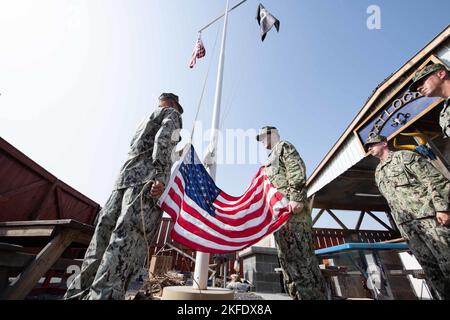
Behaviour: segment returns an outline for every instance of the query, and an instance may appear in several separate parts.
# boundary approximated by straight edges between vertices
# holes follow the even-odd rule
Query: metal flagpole
[[[213,160],[208,169],[210,175],[215,181],[216,171],[216,151],[220,116],[220,112],[222,89],[224,58],[226,34],[228,19],[229,0],[227,0],[225,9],[223,30],[217,77],[216,84],[216,88],[211,132],[210,147],[209,151],[212,153]],[[209,254],[203,252],[197,251],[196,256],[196,260],[194,274],[193,288],[203,290],[207,288],[208,271],[209,261]]]

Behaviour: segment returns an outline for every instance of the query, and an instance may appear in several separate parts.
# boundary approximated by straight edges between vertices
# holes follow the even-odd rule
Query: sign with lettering
[[[419,115],[439,99],[435,97],[431,98],[423,96],[420,93],[407,91],[403,92],[385,107],[380,110],[355,131],[363,144],[368,136],[377,133],[388,137],[401,130],[404,126],[409,124],[417,119]]]

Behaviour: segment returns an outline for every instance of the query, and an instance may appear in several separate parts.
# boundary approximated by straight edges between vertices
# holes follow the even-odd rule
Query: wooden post
[[[345,230],[347,230],[348,229],[342,221],[329,209],[326,209],[326,210],[331,217]]]
[[[380,219],[374,214],[370,211],[366,211],[368,215],[369,215],[381,225],[387,229],[389,231],[394,231],[394,230]]]
[[[317,221],[321,216],[325,210],[326,209],[321,209],[315,217],[312,222],[312,223],[313,228],[314,226]]]
[[[361,211],[360,215],[358,219],[357,224],[355,228],[355,230],[359,231],[365,214],[365,211]]]
[[[39,206],[33,211],[29,214],[28,219],[29,220],[35,220],[39,215],[41,211],[45,207],[47,203],[51,198],[51,197],[54,193],[57,185],[57,180],[53,182],[42,201],[40,201]]]
[[[389,221],[393,231],[397,232],[395,233],[400,233],[400,232],[391,213],[387,211],[388,212],[385,212],[386,215]]]

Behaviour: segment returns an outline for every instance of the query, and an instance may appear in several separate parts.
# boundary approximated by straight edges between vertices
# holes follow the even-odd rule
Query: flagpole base
[[[195,289],[189,286],[169,286],[163,288],[161,300],[234,300],[234,291],[228,289],[212,287],[208,287],[207,290],[203,290]]]

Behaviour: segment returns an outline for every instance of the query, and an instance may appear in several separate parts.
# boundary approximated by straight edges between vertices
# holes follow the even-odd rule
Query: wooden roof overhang
[[[377,87],[343,134],[314,171],[307,182],[307,189],[314,188],[314,200],[313,207],[318,208],[330,208],[346,210],[360,210],[387,211],[388,207],[386,202],[379,192],[374,179],[374,171],[378,163],[377,159],[364,156],[363,143],[370,133],[377,131],[388,137],[390,145],[396,137],[398,144],[409,144],[413,143],[410,137],[403,137],[399,133],[418,131],[425,133],[433,145],[442,149],[443,141],[438,121],[442,99],[424,97],[417,93],[411,93],[407,89],[416,70],[427,64],[442,62],[435,53],[441,44],[450,38],[450,25],[414,57]],[[342,152],[347,146],[350,140],[358,146],[360,154],[357,162],[344,169],[345,164],[338,165],[332,163],[338,161],[337,157],[343,157]],[[314,186],[318,179],[324,179],[324,171],[333,165],[340,171],[336,176],[332,176],[323,185]],[[355,145],[350,151],[355,151]]]

